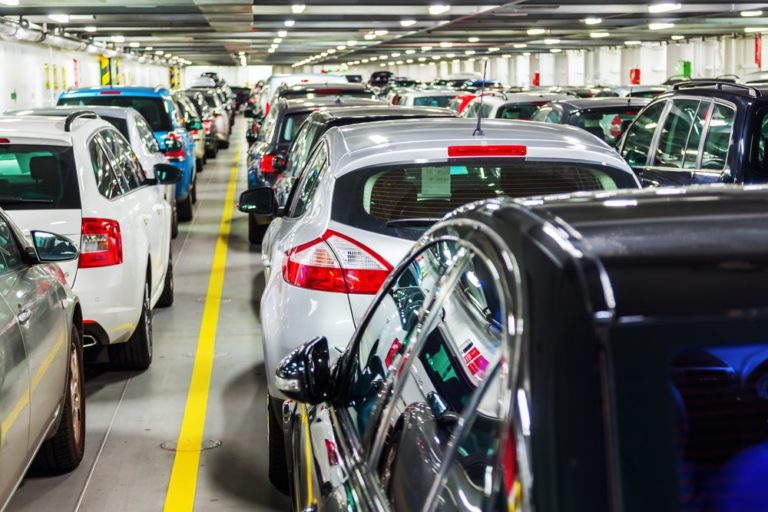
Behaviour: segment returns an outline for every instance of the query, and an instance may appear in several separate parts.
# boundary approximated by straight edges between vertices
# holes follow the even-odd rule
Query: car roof
[[[632,173],[625,161],[605,143],[587,132],[575,127],[555,124],[490,119],[482,122],[483,136],[473,136],[477,125],[477,119],[449,118],[423,118],[373,122],[333,128],[326,133],[331,149],[332,167],[337,176],[364,166],[423,160],[446,161],[448,146],[465,145],[524,145],[527,149],[527,158],[538,159],[561,159],[565,161],[583,161],[606,165]]]
[[[160,86],[156,87],[126,86],[112,86],[108,87],[90,87],[86,88],[70,89],[63,92],[61,96],[86,96],[99,95],[106,91],[134,96],[144,96],[153,97],[170,95],[170,91],[166,88]]]
[[[113,128],[112,125],[102,119],[86,118],[78,118],[74,120],[70,132],[65,131],[66,118],[59,116],[23,115],[5,116],[0,116],[0,136],[9,139],[12,143],[19,140],[26,144],[36,144],[52,142],[65,145],[72,145],[72,135],[82,129],[86,129],[91,132],[100,127],[106,127]]]
[[[433,107],[412,107],[397,105],[391,105],[379,102],[377,105],[366,105],[330,108],[323,108],[312,114],[313,119],[318,122],[325,123],[330,123],[338,119],[394,118],[399,117],[403,118],[408,117],[455,117],[454,113],[448,109]]]
[[[127,119],[136,110],[131,107],[95,106],[59,106],[55,107],[47,107],[35,108],[23,110],[7,111],[1,115],[23,116],[28,115],[40,116],[59,117],[66,116],[72,113],[81,111],[92,112],[102,117],[110,117],[122,119]]]
[[[755,99],[763,101],[768,97],[768,85],[764,84],[741,84],[730,82],[725,82],[714,80],[690,80],[674,84],[667,92],[656,97],[659,98],[666,98],[678,95],[689,95],[694,94],[711,97],[720,97],[732,99],[742,98],[747,99]]]
[[[366,84],[348,82],[344,83],[325,83],[311,82],[309,83],[302,83],[290,85],[286,85],[286,88],[291,91],[305,91],[310,92],[319,89],[334,89],[356,91],[363,91],[370,90]]]
[[[553,101],[573,98],[566,95],[542,92],[501,93],[489,93],[482,95],[483,103],[488,103],[492,105],[500,105],[520,103],[526,103],[538,101]],[[479,102],[480,95],[476,95],[472,102]]]
[[[332,95],[310,98],[287,99],[282,98],[276,103],[277,108],[283,109],[287,112],[293,113],[301,111],[313,110],[321,108],[352,106],[380,106],[385,104],[380,100],[371,98],[351,97]]]
[[[612,108],[630,107],[634,106],[638,107],[642,107],[648,104],[651,100],[646,98],[626,97],[607,97],[585,98],[572,98],[554,101],[553,104],[557,104],[566,105],[573,109],[580,110],[589,109]]]
[[[441,89],[435,88],[433,89],[415,90],[411,89],[406,92],[404,96],[422,97],[445,96],[449,96],[453,97],[457,96],[457,91],[454,89]]]

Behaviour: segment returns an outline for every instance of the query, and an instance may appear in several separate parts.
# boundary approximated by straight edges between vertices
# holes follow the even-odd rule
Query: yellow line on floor
[[[196,490],[201,446],[203,439],[214,354],[215,341],[224,281],[225,271],[238,170],[239,150],[236,149],[233,166],[230,173],[212,265],[189,389],[164,507],[164,512],[184,512],[193,510]]]

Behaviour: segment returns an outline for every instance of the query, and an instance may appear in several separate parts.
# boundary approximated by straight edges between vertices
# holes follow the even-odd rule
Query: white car
[[[343,348],[382,282],[419,236],[431,225],[452,210],[474,201],[503,195],[517,197],[639,187],[639,182],[625,161],[607,145],[583,131],[566,126],[537,123],[491,120],[483,122],[482,134],[474,135],[477,121],[451,118],[437,118],[375,122],[330,129],[316,145],[306,165],[298,177],[285,208],[278,217],[273,188],[252,189],[240,195],[240,210],[253,214],[275,216],[265,235],[262,247],[267,281],[261,304],[265,364],[270,396],[281,397],[272,377],[281,359],[305,341],[319,334],[327,336],[330,347]]]
[[[572,99],[574,97],[562,94],[540,93],[515,93],[489,92],[482,97],[478,96],[471,101],[464,110],[461,117],[468,118],[490,118],[524,120],[529,120],[538,108],[553,101]]]
[[[455,98],[458,94],[456,90],[452,89],[427,89],[425,90],[410,90],[396,96],[393,100],[394,105],[406,106],[442,107],[447,108],[451,100]]]
[[[176,167],[162,163],[154,167],[154,178],[147,177],[138,157],[124,137],[110,124],[88,110],[69,114],[66,118],[49,116],[26,116],[0,117],[0,205],[24,232],[43,230],[65,236],[81,248],[78,259],[60,264],[67,282],[82,300],[85,345],[108,346],[111,363],[117,369],[146,369],[152,361],[152,309],[156,306],[169,306],[173,301],[173,274],[170,251],[172,211],[157,184],[171,184],[179,180],[180,172]]]
[[[265,82],[257,99],[256,114],[260,113],[261,117],[267,117],[271,108],[271,104],[281,85],[285,84],[289,86],[305,83],[346,84],[348,82],[345,76],[339,75],[312,73],[307,74],[279,74],[270,76]]]

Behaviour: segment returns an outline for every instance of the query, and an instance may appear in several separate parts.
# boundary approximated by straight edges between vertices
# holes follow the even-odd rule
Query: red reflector
[[[86,325],[93,325],[97,324],[97,322],[92,320],[83,320],[83,324]]]
[[[448,156],[452,158],[471,157],[524,157],[527,153],[527,147],[519,145],[482,145],[478,146],[448,146]]]
[[[110,266],[123,263],[122,241],[119,223],[115,220],[96,218],[82,218],[82,225],[81,248],[79,262],[79,268],[88,268]]]
[[[263,117],[266,117],[270,112],[271,107],[271,103],[269,102],[267,102],[265,106],[264,111]]]
[[[324,439],[325,443],[327,452],[328,463],[330,466],[334,466],[338,465],[338,456],[336,447],[334,443],[328,439]]]
[[[121,91],[113,90],[104,90],[99,92],[100,95],[120,95],[121,93]]]
[[[9,139],[5,138],[0,138],[0,144],[9,144],[12,142]]]
[[[270,154],[266,154],[261,157],[260,162],[260,169],[263,174],[273,174],[275,171],[274,163],[275,155]]]

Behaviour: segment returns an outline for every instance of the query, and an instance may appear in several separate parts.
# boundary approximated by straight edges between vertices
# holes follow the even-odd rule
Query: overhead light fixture
[[[532,36],[539,35],[546,33],[546,30],[541,28],[533,28],[527,30],[527,34]]]
[[[145,46],[145,51],[150,51],[154,49],[152,46],[147,46],[146,48]]]
[[[357,41],[353,40],[348,40],[346,43],[347,46],[352,47],[357,45],[358,43]]]
[[[156,50],[154,53],[157,55],[163,55],[165,52],[162,50]]]
[[[413,59],[407,59],[406,62],[407,64],[411,64],[415,62],[414,61]]]
[[[610,36],[610,32],[591,32],[590,35],[591,38],[596,38],[594,39],[601,38],[606,38]]]
[[[561,53],[563,50],[559,48],[553,48],[549,50],[551,51],[549,52],[554,53]]]
[[[450,10],[450,6],[446,4],[434,4],[429,7],[429,14],[434,15],[440,15],[445,13],[449,11]]]
[[[388,30],[384,29],[379,29],[381,30],[375,30],[374,33],[377,36],[384,36],[388,34]]]
[[[334,49],[331,49],[327,50],[328,55],[329,54],[333,54],[336,53],[336,50]]]
[[[642,43],[641,41],[637,40],[626,40],[628,41],[624,41],[624,44],[628,46],[634,46],[641,45]]]
[[[346,49],[346,45],[338,45],[336,48],[339,50],[344,50]]]
[[[531,55],[531,53],[529,52],[526,52],[522,53],[522,56],[526,57],[530,57]]]
[[[401,54],[398,52],[393,52],[392,54],[391,52],[391,57],[394,58],[396,58],[400,56]]]
[[[288,32],[285,30],[279,30],[277,33],[278,37],[283,38],[287,36]]]
[[[84,29],[84,31],[89,33],[93,33],[97,31],[97,27],[93,26],[85,26]]]
[[[488,52],[490,53],[494,53],[500,51],[500,47],[490,47],[492,48],[488,48]]]
[[[686,39],[685,38],[685,36],[681,35],[673,35],[672,34],[671,39],[677,41]]]
[[[426,57],[420,57],[417,59],[419,62],[423,62],[427,61],[427,58]]]
[[[512,57],[512,55],[510,54],[505,54],[501,56],[503,57],[502,58],[508,59]]]
[[[480,41],[479,37],[476,37],[472,36],[474,37],[469,37],[468,40],[469,43],[476,43]]]
[[[761,10],[749,10],[745,11],[741,11],[740,15],[743,17],[758,17],[763,15],[763,11]]]
[[[440,47],[443,48],[451,48],[453,45],[453,43],[449,41],[442,41],[444,42],[440,42]]]
[[[295,21],[291,19],[289,19],[285,21],[284,24],[286,27],[292,27],[295,25]]]
[[[373,33],[367,33],[369,34],[365,34],[364,37],[365,40],[372,40],[376,38],[376,35]]]
[[[412,55],[416,53],[416,51],[412,49],[409,49],[405,51],[405,54],[410,55]]]
[[[299,14],[303,13],[306,8],[306,4],[293,4],[291,7],[291,11],[295,14]]]
[[[273,41],[275,43],[280,43],[284,40],[280,37],[276,37],[278,38],[274,38]]]
[[[48,17],[52,20],[58,23],[64,24],[69,23],[70,19],[69,15],[65,14],[49,14]]]
[[[447,55],[446,53],[446,58],[452,59],[457,55],[454,53],[448,53]]]
[[[140,43],[138,42],[132,42],[128,45],[132,48],[138,48],[140,47]]]
[[[369,59],[362,59],[362,61],[360,62],[364,63],[368,63],[369,61]]]
[[[269,48],[268,51],[268,53],[275,53],[276,49],[274,48]]]
[[[596,25],[602,23],[602,19],[597,17],[588,17],[583,20],[583,22],[587,25]]]
[[[416,20],[412,19],[404,19],[400,21],[400,25],[403,27],[407,27],[412,26],[416,24]]]
[[[19,0],[0,0],[0,3],[5,5],[12,6],[18,6],[19,4]]]
[[[745,33],[757,33],[768,32],[768,27],[745,27],[744,30]]]
[[[513,48],[519,49],[526,48],[528,45],[525,43],[515,43],[514,45],[513,43]]]
[[[560,43],[560,39],[556,38],[546,38],[548,39],[544,39],[544,44],[549,45],[559,44]]]
[[[465,55],[474,55],[476,52],[473,50],[466,50],[465,53]]]
[[[673,28],[675,25],[672,23],[650,23],[647,27],[651,30],[663,30]]]
[[[114,42],[115,43],[121,43],[125,42],[125,37],[122,35],[114,35],[110,37],[110,41]]]
[[[648,6],[648,13],[663,13],[675,11],[681,9],[682,5],[679,3],[660,3],[656,4],[652,4]]]
[[[434,48],[431,46],[422,46],[421,49],[422,52],[428,52],[432,50]]]

